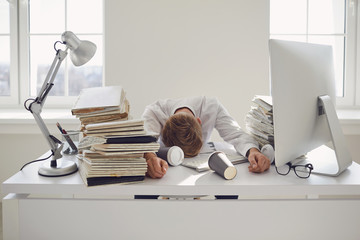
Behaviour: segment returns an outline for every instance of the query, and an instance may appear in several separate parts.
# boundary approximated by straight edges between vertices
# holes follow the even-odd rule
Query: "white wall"
[[[160,98],[173,98],[198,95],[217,96],[227,109],[242,125],[246,113],[250,108],[251,99],[256,94],[269,94],[268,70],[269,4],[269,0],[259,0],[255,1],[241,0],[208,1],[200,0],[137,0],[133,1],[111,0],[106,2],[105,31],[106,85],[122,85],[126,91],[131,105],[131,112],[134,117],[140,117],[145,106]]]

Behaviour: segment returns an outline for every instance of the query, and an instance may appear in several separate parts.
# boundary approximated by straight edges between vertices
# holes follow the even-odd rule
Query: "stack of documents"
[[[132,183],[144,180],[147,169],[147,164],[143,153],[150,152],[157,152],[160,146],[157,142],[157,136],[146,132],[144,126],[144,120],[140,119],[128,120],[129,110],[129,103],[126,98],[125,92],[121,86],[110,86],[108,87],[99,87],[83,89],[72,109],[72,114],[80,119],[82,126],[83,137],[80,141],[78,146],[79,152],[78,156],[80,174],[86,185],[91,186],[119,183]]]
[[[144,130],[143,120],[128,120],[115,122],[98,124],[90,124],[86,126],[87,130],[97,131],[95,139],[103,139],[103,141],[93,141],[87,142],[91,149],[82,151],[82,155],[79,155],[79,165],[80,173],[85,183],[90,186],[119,183],[133,183],[143,181],[147,170],[147,164],[143,153],[150,152],[157,152],[160,146],[155,135],[147,134]],[[93,138],[91,135],[86,138]]]
[[[121,86],[110,86],[106,87],[101,87],[87,88],[82,90],[79,95],[77,100],[74,105],[72,109],[72,114],[76,116],[81,121],[82,125],[86,125],[92,123],[96,123],[107,122],[117,120],[124,120],[128,119],[129,107],[129,103],[126,97],[125,92]]]
[[[94,136],[109,137],[138,135],[143,135],[146,133],[144,127],[144,120],[140,119],[137,119],[133,120],[126,120],[115,121],[100,123],[95,123],[84,126],[84,135],[89,136]]]
[[[269,96],[255,96],[252,101],[254,104],[246,116],[245,120],[247,132],[254,137],[259,143],[261,147],[267,144],[274,146],[274,136],[273,117],[272,98]]]
[[[82,156],[79,156],[79,168],[80,174],[84,182],[88,186],[93,186],[109,184],[122,183],[122,184],[143,181],[146,170],[146,163],[143,158],[141,154],[125,154],[107,153],[103,154],[87,150],[84,151]]]

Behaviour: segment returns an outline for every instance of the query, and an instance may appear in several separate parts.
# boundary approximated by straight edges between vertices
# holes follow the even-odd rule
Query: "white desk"
[[[342,174],[337,178],[313,175],[306,179],[298,179],[292,171],[285,177],[277,174],[274,167],[262,174],[248,173],[247,164],[237,165],[238,173],[234,180],[227,181],[211,171],[200,173],[184,167],[170,167],[165,177],[157,180],[148,178],[142,183],[127,185],[113,185],[86,187],[78,173],[66,177],[52,178],[41,177],[37,173],[39,162],[26,167],[3,183],[2,188],[4,193],[8,194],[3,200],[3,224],[4,240],[13,239],[128,239],[221,239],[228,237],[240,239],[360,239],[360,165],[354,163]],[[148,195],[239,195],[239,200],[215,200],[211,199],[199,200],[180,199],[176,200],[132,200],[127,196]]]

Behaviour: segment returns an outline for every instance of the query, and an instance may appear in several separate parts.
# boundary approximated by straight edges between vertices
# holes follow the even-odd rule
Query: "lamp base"
[[[57,177],[69,175],[74,173],[78,171],[78,168],[76,163],[72,161],[62,159],[58,159],[56,160],[46,161],[39,169],[38,174],[42,176],[51,177]],[[56,166],[52,166],[52,161],[56,161]]]

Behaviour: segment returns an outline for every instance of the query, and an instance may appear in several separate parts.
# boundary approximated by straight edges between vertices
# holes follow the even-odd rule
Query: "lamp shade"
[[[64,44],[71,50],[70,53],[70,58],[74,65],[76,66],[80,66],[86,63],[93,57],[95,53],[97,48],[95,44],[89,41],[84,40],[80,40],[74,33],[70,31],[67,31],[63,33],[61,37]]]

